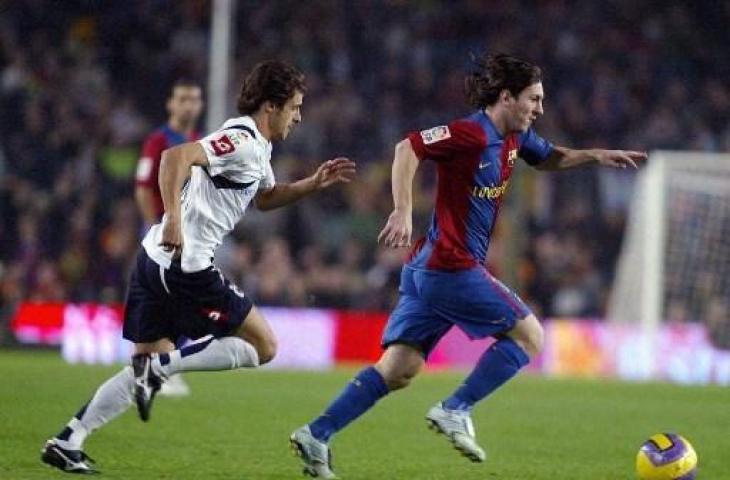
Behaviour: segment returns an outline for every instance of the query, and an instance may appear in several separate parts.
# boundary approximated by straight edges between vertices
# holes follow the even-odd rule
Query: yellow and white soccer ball
[[[695,480],[697,473],[698,457],[690,442],[678,434],[668,433],[661,433],[653,436],[642,445],[636,457],[636,468],[639,480]]]

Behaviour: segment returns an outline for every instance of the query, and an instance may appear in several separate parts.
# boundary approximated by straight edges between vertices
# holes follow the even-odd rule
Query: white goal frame
[[[608,305],[607,318],[612,322],[639,323],[648,329],[657,329],[664,319],[664,264],[667,242],[667,200],[668,180],[667,171],[679,171],[689,181],[699,173],[716,172],[720,175],[730,176],[730,154],[722,154],[698,152],[656,151],[650,154],[647,166],[640,171],[631,203],[622,247]],[[727,182],[721,179],[709,180],[703,177],[703,187],[708,191],[719,189],[724,193],[729,193],[726,188]]]

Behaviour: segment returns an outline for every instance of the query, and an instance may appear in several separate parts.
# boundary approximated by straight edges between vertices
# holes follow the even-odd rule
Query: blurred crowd
[[[359,181],[271,214],[251,213],[221,248],[215,261],[260,304],[386,309],[393,305],[403,253],[378,249],[375,239],[391,208],[389,174],[393,145],[409,131],[437,125],[469,113],[463,97],[463,76],[470,66],[468,52],[507,52],[533,60],[544,68],[545,116],[537,122],[538,132],[555,143],[577,147],[621,147],[646,150],[665,149],[730,150],[730,110],[729,3],[704,1],[459,1],[242,1],[237,2],[234,24],[235,66],[231,100],[241,75],[259,60],[275,57],[294,62],[306,72],[309,89],[300,126],[288,141],[274,148],[273,166],[280,182],[309,174],[318,162],[342,154],[359,161]],[[135,167],[143,137],[165,121],[164,100],[173,81],[183,76],[206,82],[211,1],[52,2],[0,0],[0,308],[7,312],[17,301],[121,301],[126,277],[142,231],[132,192]],[[601,316],[622,237],[634,174],[591,169],[559,174],[536,174],[522,164],[510,190],[490,261],[541,315]],[[418,235],[425,231],[432,203],[434,172],[427,164],[418,177],[415,224]]]

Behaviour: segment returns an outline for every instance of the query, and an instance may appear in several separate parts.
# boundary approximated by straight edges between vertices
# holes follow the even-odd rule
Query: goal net
[[[649,328],[656,328],[663,322],[704,322],[714,346],[730,349],[730,155],[684,152],[655,152],[650,157],[647,167],[641,171],[630,209],[624,242],[608,307],[608,317],[611,321],[640,323]]]

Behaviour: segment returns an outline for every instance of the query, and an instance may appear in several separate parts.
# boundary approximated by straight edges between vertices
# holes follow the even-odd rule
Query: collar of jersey
[[[485,124],[489,130],[489,139],[494,138],[499,141],[503,141],[504,137],[499,132],[491,118],[484,110],[480,110],[478,114],[481,115],[482,121],[481,123]]]
[[[249,116],[242,116],[229,123],[232,125],[244,125],[252,129],[256,136],[255,140],[263,145],[267,148],[271,148],[271,142],[265,139],[265,138],[258,129],[254,120]]]

